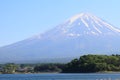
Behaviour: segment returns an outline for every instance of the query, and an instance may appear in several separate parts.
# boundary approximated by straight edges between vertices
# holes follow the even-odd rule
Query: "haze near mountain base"
[[[75,57],[78,57],[85,54],[118,54],[120,51],[120,42],[119,44],[120,38],[120,29],[114,27],[103,20],[95,16],[88,13],[83,13],[76,15],[69,19],[63,23],[48,31],[42,34],[37,35],[19,42],[6,46],[0,48],[0,62],[28,62],[28,61],[32,62],[36,61],[40,62],[41,61],[46,62],[44,61],[49,62],[51,59],[51,62],[62,62],[59,60],[63,60],[64,62],[64,59],[69,60],[70,60]]]

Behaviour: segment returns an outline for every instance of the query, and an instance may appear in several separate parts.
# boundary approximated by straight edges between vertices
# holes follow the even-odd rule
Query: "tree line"
[[[77,58],[72,60],[71,62],[64,64],[60,63],[56,63],[40,64],[13,64],[15,63],[1,64],[0,67],[0,72],[5,74],[12,73],[38,73],[47,72],[51,73],[49,72],[65,73],[90,73],[99,72],[112,71],[119,72],[120,70],[120,55],[116,54],[117,55],[95,55],[90,54],[81,56],[80,57],[78,60]]]
[[[120,55],[92,55],[88,54],[90,55],[84,55],[79,58],[80,59],[75,59],[70,62],[66,64],[63,70],[64,73],[85,73],[100,72],[111,71],[116,71],[114,72],[119,71],[120,71]]]

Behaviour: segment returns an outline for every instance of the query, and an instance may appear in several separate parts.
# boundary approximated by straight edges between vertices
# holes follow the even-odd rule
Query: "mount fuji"
[[[77,15],[76,15],[67,20],[63,23],[48,31],[42,34],[36,35],[32,37],[16,43],[6,46],[0,48],[0,63],[13,62],[18,62],[37,61],[41,61],[46,62],[44,60],[48,61],[53,60],[57,62],[57,59],[60,59],[64,61],[64,59],[68,59],[70,60],[71,58],[78,57],[81,55],[88,54],[119,54],[120,52],[120,42],[119,44],[120,38],[120,29],[114,27],[105,21],[91,14],[87,13],[82,13]]]

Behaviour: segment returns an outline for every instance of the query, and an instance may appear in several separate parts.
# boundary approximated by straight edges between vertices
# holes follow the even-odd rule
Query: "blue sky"
[[[101,18],[114,25],[115,26],[120,28],[120,0],[0,0],[0,46],[8,45],[9,44],[25,39],[37,34],[42,33],[48,30],[53,28],[57,25],[63,22],[67,19],[71,17],[76,14],[83,12],[88,12],[93,14]]]

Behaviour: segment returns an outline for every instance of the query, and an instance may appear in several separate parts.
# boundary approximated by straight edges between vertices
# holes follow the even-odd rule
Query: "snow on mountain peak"
[[[48,32],[41,34],[43,35],[38,35],[32,38],[35,38],[40,39],[44,37],[45,38],[56,38],[66,36],[73,37],[77,37],[87,35],[93,35],[97,36],[102,35],[114,35],[119,34],[120,36],[120,29],[114,27],[101,19],[89,13],[80,13],[82,14],[78,14],[72,17],[63,23],[59,25],[51,30],[48,31]]]
[[[89,13],[80,13],[82,14],[78,14],[67,20],[69,25],[69,27],[68,25],[69,29],[73,29],[73,27],[77,27],[75,28],[82,27],[80,28],[79,29],[79,30],[85,32],[83,33],[90,34],[88,33],[93,34],[100,34],[104,33],[107,34],[116,33],[120,33],[120,29],[114,27],[101,19]]]
[[[85,18],[89,19],[89,16],[92,14],[86,13],[82,13],[78,14],[69,19],[71,23],[80,18]]]

